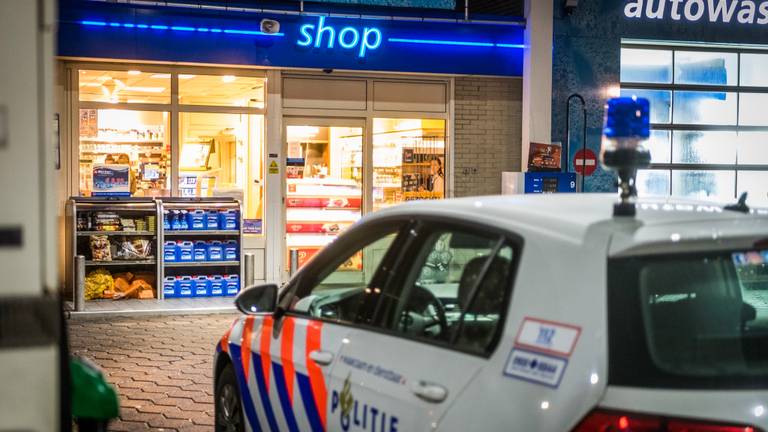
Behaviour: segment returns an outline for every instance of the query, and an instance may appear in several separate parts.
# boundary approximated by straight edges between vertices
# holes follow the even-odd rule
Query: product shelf
[[[126,266],[149,265],[156,265],[157,261],[153,259],[151,260],[122,260],[104,261],[100,261],[86,260],[85,263],[86,266]]]
[[[156,232],[152,231],[78,231],[77,236],[105,235],[110,236],[156,236]]]
[[[240,266],[240,261],[185,261],[183,262],[165,262],[164,266],[168,268],[200,267],[210,267],[233,266]]]
[[[240,235],[240,230],[165,230],[164,235],[167,236],[219,236],[236,235]]]

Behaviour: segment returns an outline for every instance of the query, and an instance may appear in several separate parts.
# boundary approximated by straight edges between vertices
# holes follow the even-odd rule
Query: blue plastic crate
[[[226,281],[224,277],[220,275],[209,276],[209,280],[210,294],[212,296],[224,296],[225,292]]]
[[[193,261],[208,261],[208,244],[204,241],[197,241],[194,243],[193,256]]]
[[[239,275],[227,275],[225,278],[226,283],[225,288],[225,296],[234,296],[239,292],[240,288],[240,280]]]
[[[210,211],[206,213],[206,229],[211,230],[218,230],[219,228],[219,215],[218,211]]]
[[[224,258],[224,249],[221,241],[215,240],[209,242],[207,246],[208,248],[208,261],[222,261]]]
[[[192,241],[181,241],[177,243],[177,261],[186,262],[190,262],[194,260],[194,246]]]
[[[178,297],[177,285],[177,281],[176,277],[170,276],[164,278],[163,283],[163,294],[165,298],[171,298]]]
[[[237,240],[229,240],[223,243],[223,247],[224,261],[239,261],[239,255],[238,251],[239,249]]]
[[[194,292],[194,297],[209,297],[211,294],[209,277],[204,275],[200,275],[195,277],[194,278],[195,285]]]
[[[164,261],[169,262],[173,262],[177,261],[178,252],[177,249],[177,245],[175,241],[167,241],[163,243],[163,257]]]
[[[187,213],[186,217],[189,230],[205,230],[206,228],[207,215],[205,211],[201,210],[195,210]]]
[[[195,282],[191,276],[182,276],[176,279],[178,280],[176,282],[178,297],[193,297],[195,290]]]
[[[227,210],[219,212],[219,228],[223,230],[237,230],[239,226],[239,210]]]

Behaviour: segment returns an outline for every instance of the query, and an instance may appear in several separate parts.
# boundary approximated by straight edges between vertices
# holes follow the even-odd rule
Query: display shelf
[[[152,231],[78,231],[77,236],[105,235],[110,236],[156,236],[156,232]]]
[[[165,230],[164,233],[165,236],[221,236],[240,235],[240,230]]]
[[[167,268],[178,268],[201,267],[210,267],[233,266],[240,266],[240,261],[185,261],[183,262],[165,262],[164,265]]]
[[[124,260],[102,261],[98,261],[86,260],[85,263],[86,266],[124,266],[147,265],[154,265],[158,262],[154,259],[149,260]]]

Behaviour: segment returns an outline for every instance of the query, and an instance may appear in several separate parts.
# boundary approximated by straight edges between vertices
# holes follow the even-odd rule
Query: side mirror
[[[278,293],[278,286],[275,284],[262,284],[249,287],[239,293],[235,300],[235,304],[239,311],[245,314],[251,314],[272,313],[276,311],[277,307]]]

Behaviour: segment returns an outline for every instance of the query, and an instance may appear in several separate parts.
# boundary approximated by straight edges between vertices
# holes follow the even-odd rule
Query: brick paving
[[[235,318],[234,314],[184,315],[90,318],[72,319],[68,321],[72,354],[88,357],[104,369],[107,380],[117,388],[120,398],[120,419],[110,423],[110,431],[212,431],[214,423],[212,364],[216,341],[221,337]]]

